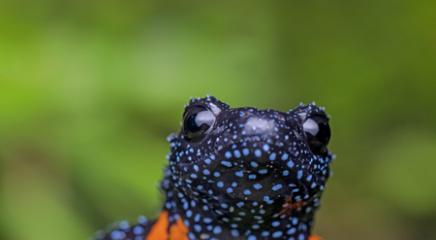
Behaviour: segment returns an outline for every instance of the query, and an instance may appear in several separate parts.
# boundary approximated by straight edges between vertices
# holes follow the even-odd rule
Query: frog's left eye
[[[184,114],[183,125],[182,133],[186,140],[191,141],[198,141],[202,139],[212,128],[214,123],[215,123],[216,117],[212,111],[205,107],[200,105],[189,107]]]
[[[312,152],[316,154],[322,155],[327,154],[327,146],[329,142],[331,134],[327,116],[323,114],[314,114],[306,118],[303,124],[303,129],[306,134],[308,144]]]

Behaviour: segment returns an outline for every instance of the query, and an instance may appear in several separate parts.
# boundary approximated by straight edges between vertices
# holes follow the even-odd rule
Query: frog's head
[[[262,110],[250,107],[232,108],[213,97],[206,98],[192,99],[185,109],[181,131],[170,139],[172,151],[170,155],[170,169],[175,187],[186,196],[207,205],[210,210],[225,221],[233,223],[252,221],[257,218],[261,222],[268,218],[276,217],[280,214],[311,214],[318,204],[320,195],[323,190],[329,175],[329,164],[333,158],[327,147],[330,137],[329,119],[323,109],[313,104],[299,106],[287,112],[282,112],[269,109]]]

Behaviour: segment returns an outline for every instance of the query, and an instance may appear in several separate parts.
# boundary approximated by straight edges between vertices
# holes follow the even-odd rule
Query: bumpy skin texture
[[[299,106],[287,112],[282,112],[268,109],[264,110],[249,107],[241,108],[232,108],[213,97],[191,99],[185,109],[183,126],[180,133],[169,136],[171,151],[168,157],[169,162],[161,186],[166,198],[162,213],[156,221],[146,222],[142,217],[137,225],[131,226],[126,222],[121,222],[115,230],[99,234],[95,239],[157,239],[250,239],[289,239],[293,240],[318,239],[314,236],[310,237],[314,214],[320,203],[320,198],[329,175],[329,165],[333,157],[326,147],[331,133],[327,126],[328,118],[324,110],[313,104]]]

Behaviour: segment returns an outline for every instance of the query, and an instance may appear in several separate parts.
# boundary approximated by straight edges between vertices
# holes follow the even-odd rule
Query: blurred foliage
[[[167,1],[1,0],[0,8],[0,239],[85,239],[97,229],[115,220],[123,218],[132,219],[143,212],[153,217],[159,209],[161,198],[157,189],[168,149],[165,136],[178,129],[183,106],[190,96],[214,95],[234,106],[248,105],[286,110],[301,102],[315,101],[325,106],[332,117],[333,138],[331,148],[338,156],[333,166],[334,175],[329,184],[315,230],[327,239],[435,239],[436,207],[436,124],[436,93],[436,18],[434,1],[257,1],[241,2]]]

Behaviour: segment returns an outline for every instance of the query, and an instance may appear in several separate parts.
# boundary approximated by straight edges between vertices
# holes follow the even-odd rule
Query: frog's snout
[[[267,135],[273,133],[275,128],[276,122],[272,119],[270,119],[258,117],[250,117],[245,123],[243,132],[247,135]]]

